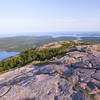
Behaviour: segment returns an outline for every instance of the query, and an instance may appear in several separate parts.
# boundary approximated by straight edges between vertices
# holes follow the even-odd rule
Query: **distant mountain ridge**
[[[24,51],[29,48],[33,48],[38,47],[44,44],[56,41],[60,41],[64,40],[62,41],[67,40],[76,40],[76,38],[74,37],[60,37],[54,38],[51,36],[15,36],[17,37],[12,37],[0,38],[0,50],[3,51]]]

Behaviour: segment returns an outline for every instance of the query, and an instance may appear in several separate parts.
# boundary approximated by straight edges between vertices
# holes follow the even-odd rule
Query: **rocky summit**
[[[98,45],[88,45],[86,46],[77,46],[69,51],[62,57],[58,58],[54,58],[51,60],[49,61],[52,63],[40,66],[32,64],[27,65],[21,68],[10,71],[0,75],[0,100],[100,100],[100,51],[99,53],[100,46]]]

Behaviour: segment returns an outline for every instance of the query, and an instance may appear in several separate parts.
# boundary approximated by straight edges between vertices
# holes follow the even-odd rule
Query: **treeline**
[[[100,43],[100,37],[82,37],[82,40],[85,41],[91,42]]]
[[[2,51],[6,50],[7,51],[20,51],[20,52],[24,50],[27,50],[29,48],[33,48],[38,47],[51,42],[59,41],[64,40],[62,41],[69,40],[74,40],[77,38],[73,37],[69,37],[71,36],[65,37],[58,37],[54,38],[51,36],[18,36],[14,37],[2,38],[0,38],[0,50]]]
[[[3,61],[0,62],[0,72],[5,72],[10,69],[13,69],[14,68],[23,66],[33,61],[38,61],[36,60],[41,61],[48,60],[52,58],[53,57],[54,57],[64,54],[69,50],[73,48],[74,46],[79,45],[88,45],[92,43],[85,42],[81,43],[77,43],[70,41],[72,42],[68,43],[67,42],[62,45],[62,47],[58,48],[48,48],[40,50],[36,49],[38,48],[33,49],[29,49],[20,53],[21,54],[14,57],[11,57],[3,60]]]

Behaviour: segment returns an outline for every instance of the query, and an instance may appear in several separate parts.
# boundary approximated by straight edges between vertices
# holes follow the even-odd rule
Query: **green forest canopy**
[[[68,51],[74,47],[78,45],[88,45],[93,43],[88,42],[84,42],[76,43],[72,41],[69,42],[65,42],[61,47],[57,48],[47,48],[40,50],[36,49],[38,48],[27,49],[27,50],[22,52],[18,55],[14,56],[16,57],[11,57],[3,60],[3,61],[0,62],[0,72],[6,72],[7,70],[20,67],[32,62],[33,61],[43,61],[51,59],[53,57],[54,57],[64,54]]]

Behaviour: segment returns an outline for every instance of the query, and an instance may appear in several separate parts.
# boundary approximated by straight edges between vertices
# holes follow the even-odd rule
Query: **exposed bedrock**
[[[30,66],[26,68],[26,75],[23,77],[19,76],[18,77],[16,73],[16,76],[12,78],[10,78],[10,73],[8,73],[9,75],[9,77],[5,76],[6,78],[2,80],[1,78],[0,83],[1,90],[0,88],[0,95],[2,95],[8,88],[7,86],[3,85],[6,81],[5,79],[8,79],[11,83],[16,81],[16,79],[21,79],[21,81],[16,84],[12,84],[11,87],[12,87],[10,91],[6,94],[4,96],[0,97],[0,100],[42,100],[92,100],[90,97],[91,96],[96,99],[93,100],[99,100],[100,100],[100,52],[98,52],[99,48],[99,45],[94,45],[92,46],[77,46],[76,48],[69,52],[67,52],[65,56],[61,58],[53,60],[52,62],[56,62],[58,64],[56,65],[46,65],[39,67],[34,71],[34,66]],[[66,79],[62,78],[58,73],[52,73],[59,69],[63,74],[64,76],[69,77],[76,83],[76,86],[74,86],[71,82]],[[88,96],[82,91],[77,90],[76,87],[77,86],[78,86],[87,91],[90,95]]]

